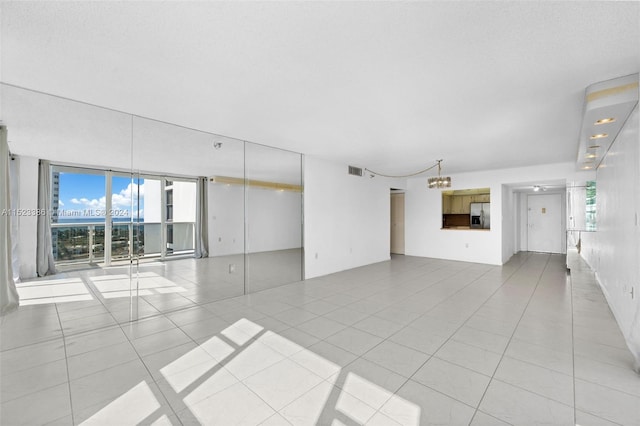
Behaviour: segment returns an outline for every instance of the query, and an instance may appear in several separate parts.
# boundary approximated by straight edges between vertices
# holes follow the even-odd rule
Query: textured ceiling
[[[2,2],[2,82],[203,130],[390,173],[411,173],[442,157],[444,173],[576,161],[585,87],[593,83],[640,71],[640,6],[638,2],[547,2],[62,2]],[[39,146],[45,156],[48,147]]]

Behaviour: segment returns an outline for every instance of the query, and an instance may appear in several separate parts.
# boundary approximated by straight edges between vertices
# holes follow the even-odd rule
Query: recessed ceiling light
[[[599,134],[595,134],[591,136],[590,135],[590,139],[598,139],[607,137],[609,135],[606,133],[601,133]]]
[[[587,153],[586,158],[590,158],[591,159],[596,158],[596,154],[588,154]]]
[[[592,166],[590,166],[586,165],[582,167],[582,169],[587,170],[592,168]]]
[[[611,118],[606,118],[598,120],[593,124],[597,125],[606,124],[613,122],[617,120],[613,117],[609,117]]]

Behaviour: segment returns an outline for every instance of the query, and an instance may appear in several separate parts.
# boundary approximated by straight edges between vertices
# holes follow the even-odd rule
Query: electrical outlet
[[[229,264],[229,273],[231,274],[235,272],[236,266],[235,264]]]

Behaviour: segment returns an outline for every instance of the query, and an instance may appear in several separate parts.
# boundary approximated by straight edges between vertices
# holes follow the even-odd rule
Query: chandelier
[[[430,189],[437,188],[447,188],[451,187],[451,178],[447,177],[441,176],[441,164],[442,160],[437,160],[438,173],[438,177],[432,177],[428,178],[428,186]]]
[[[435,188],[447,188],[451,187],[451,178],[441,176],[441,165],[442,159],[436,161],[436,163],[424,169],[417,172],[405,175],[389,175],[376,172],[367,168],[364,169],[370,173],[370,177],[379,176],[391,178],[406,178],[416,176],[424,173],[436,167],[438,168],[438,176],[428,178],[428,188],[432,189]]]

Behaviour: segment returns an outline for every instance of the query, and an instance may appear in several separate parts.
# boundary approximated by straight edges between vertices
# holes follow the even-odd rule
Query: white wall
[[[37,234],[37,216],[21,216],[19,219],[19,242],[20,278],[23,279],[33,278],[37,276],[36,261]],[[19,209],[37,209],[38,179],[38,171],[39,159],[32,157],[20,156],[14,161],[19,161],[19,179],[18,183],[19,189]]]
[[[347,172],[347,165],[330,162],[309,156],[305,156],[304,177],[304,207],[305,221],[304,225],[305,245],[305,278],[311,278],[390,259],[390,183],[388,179],[350,176]]]
[[[209,256],[220,256],[232,254],[244,253],[244,187],[240,185],[223,184],[208,182],[208,212],[209,222],[208,226],[209,238]]]
[[[503,223],[502,230],[502,263],[506,263],[517,250],[516,247],[516,237],[517,231],[516,224],[518,221],[517,206],[516,202],[517,198],[515,193],[506,185],[502,185],[502,219]]]
[[[639,115],[637,104],[635,110],[612,145],[597,172],[596,187],[597,232],[583,234],[582,255],[595,271],[598,280],[630,348],[640,367],[640,190],[640,158],[639,135]],[[632,287],[634,294],[632,298]]]
[[[302,193],[291,191],[281,191],[273,189],[249,187],[247,195],[247,252],[252,253],[290,249],[302,247]],[[245,188],[241,185],[231,185],[209,182],[208,207],[209,221],[209,246],[210,256],[218,256],[245,252]]]
[[[262,188],[248,187],[248,208],[247,251],[251,253],[298,248],[302,248],[302,193],[293,191],[284,191]]]
[[[405,197],[406,203],[406,240],[405,253],[411,255],[501,265],[517,250],[514,242],[517,238],[514,218],[520,213],[516,208],[510,188],[503,191],[503,185],[512,185],[521,183],[568,179],[576,175],[574,163],[560,163],[548,165],[467,173],[451,175],[453,185],[451,189],[461,189],[489,187],[491,192],[491,231],[473,230],[442,230],[442,199],[440,190],[426,189],[425,177],[409,179]]]

